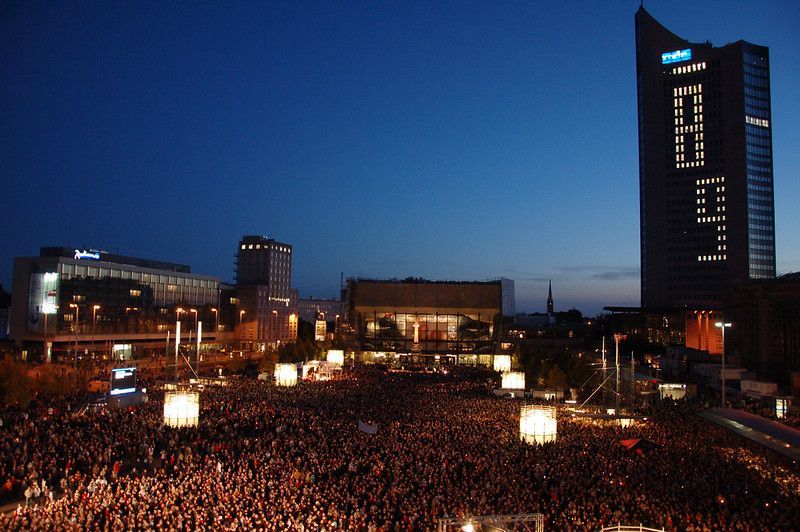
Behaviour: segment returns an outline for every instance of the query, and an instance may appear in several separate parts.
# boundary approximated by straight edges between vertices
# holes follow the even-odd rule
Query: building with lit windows
[[[338,299],[321,299],[313,298],[304,298],[298,299],[297,307],[300,318],[310,323],[314,323],[319,318],[329,322],[335,322],[344,317],[344,306],[342,301]]]
[[[513,300],[507,301],[514,293],[514,281],[507,279],[482,282],[431,281],[412,278],[404,280],[349,279],[346,288],[347,323],[343,331],[350,351],[356,352],[366,360],[390,356],[394,358],[409,357],[414,360],[431,361],[445,357],[455,363],[481,363],[490,364],[498,342],[503,336],[504,316],[509,316],[509,322],[513,321]]]
[[[800,374],[800,271],[767,280],[754,280],[736,285],[731,291],[726,301],[725,319],[733,324],[726,334],[726,357],[732,365],[738,365],[776,382],[784,389],[789,390],[792,374]]]
[[[267,346],[277,347],[277,345],[295,340],[297,335],[297,321],[296,298],[291,287],[292,257],[292,246],[263,236],[244,236],[238,246],[236,256],[236,274],[237,296],[240,305],[239,330],[244,347],[254,350],[265,350]]]
[[[687,345],[716,346],[713,312],[721,310],[728,291],[736,283],[775,277],[775,245],[769,63],[769,48],[740,41],[717,48],[708,43],[692,43],[670,32],[641,7],[635,15],[639,136],[641,253],[641,301],[644,309],[683,309],[692,313],[686,321]]]
[[[122,256],[97,250],[78,250],[70,248],[41,247],[40,256],[15,258],[13,278],[13,300],[11,312],[11,337],[17,345],[31,353],[30,359],[62,359],[88,355],[109,356],[116,353],[125,357],[151,352],[164,353],[167,334],[174,336],[176,320],[182,320],[183,338],[189,338],[189,330],[196,331],[198,321],[203,323],[203,342],[220,342],[227,332],[231,337],[233,324],[220,309],[220,281],[216,277],[192,274],[188,265]]]

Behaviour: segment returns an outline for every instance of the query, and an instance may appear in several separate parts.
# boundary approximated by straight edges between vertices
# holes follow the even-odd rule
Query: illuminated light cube
[[[524,442],[530,444],[542,444],[550,442],[555,442],[557,437],[557,429],[556,412],[555,407],[543,405],[522,405],[520,412],[520,439]]]
[[[776,398],[776,418],[781,419],[785,418],[786,413],[788,406],[789,401],[784,398]]]
[[[511,357],[508,355],[495,355],[493,363],[493,369],[498,372],[507,372],[511,370]]]
[[[525,374],[522,372],[507,372],[502,374],[501,389],[525,389]]]
[[[164,401],[164,424],[168,426],[176,428],[181,427],[197,427],[199,419],[199,393],[194,391],[166,391]]]
[[[334,350],[332,349],[327,351],[327,361],[331,363],[340,365],[340,366],[344,364],[344,350]]]
[[[280,363],[275,366],[276,385],[281,386],[295,386],[297,383],[297,368],[295,364],[289,363]]]

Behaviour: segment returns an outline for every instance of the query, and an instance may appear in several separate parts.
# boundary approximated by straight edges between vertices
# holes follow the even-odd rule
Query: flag
[[[368,422],[364,422],[358,419],[358,430],[371,435],[376,435],[378,431],[378,423]]]

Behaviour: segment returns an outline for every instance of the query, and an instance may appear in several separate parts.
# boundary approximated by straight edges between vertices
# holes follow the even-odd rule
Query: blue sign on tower
[[[683,50],[674,50],[676,51],[662,53],[662,64],[667,64],[680,62],[692,59],[691,49],[685,49]]]

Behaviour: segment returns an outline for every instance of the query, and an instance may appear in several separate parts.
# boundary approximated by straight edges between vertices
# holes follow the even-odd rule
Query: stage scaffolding
[[[443,518],[438,520],[437,532],[510,532],[514,531],[531,532],[544,532],[544,514],[514,514],[508,515],[474,516],[455,518]]]

